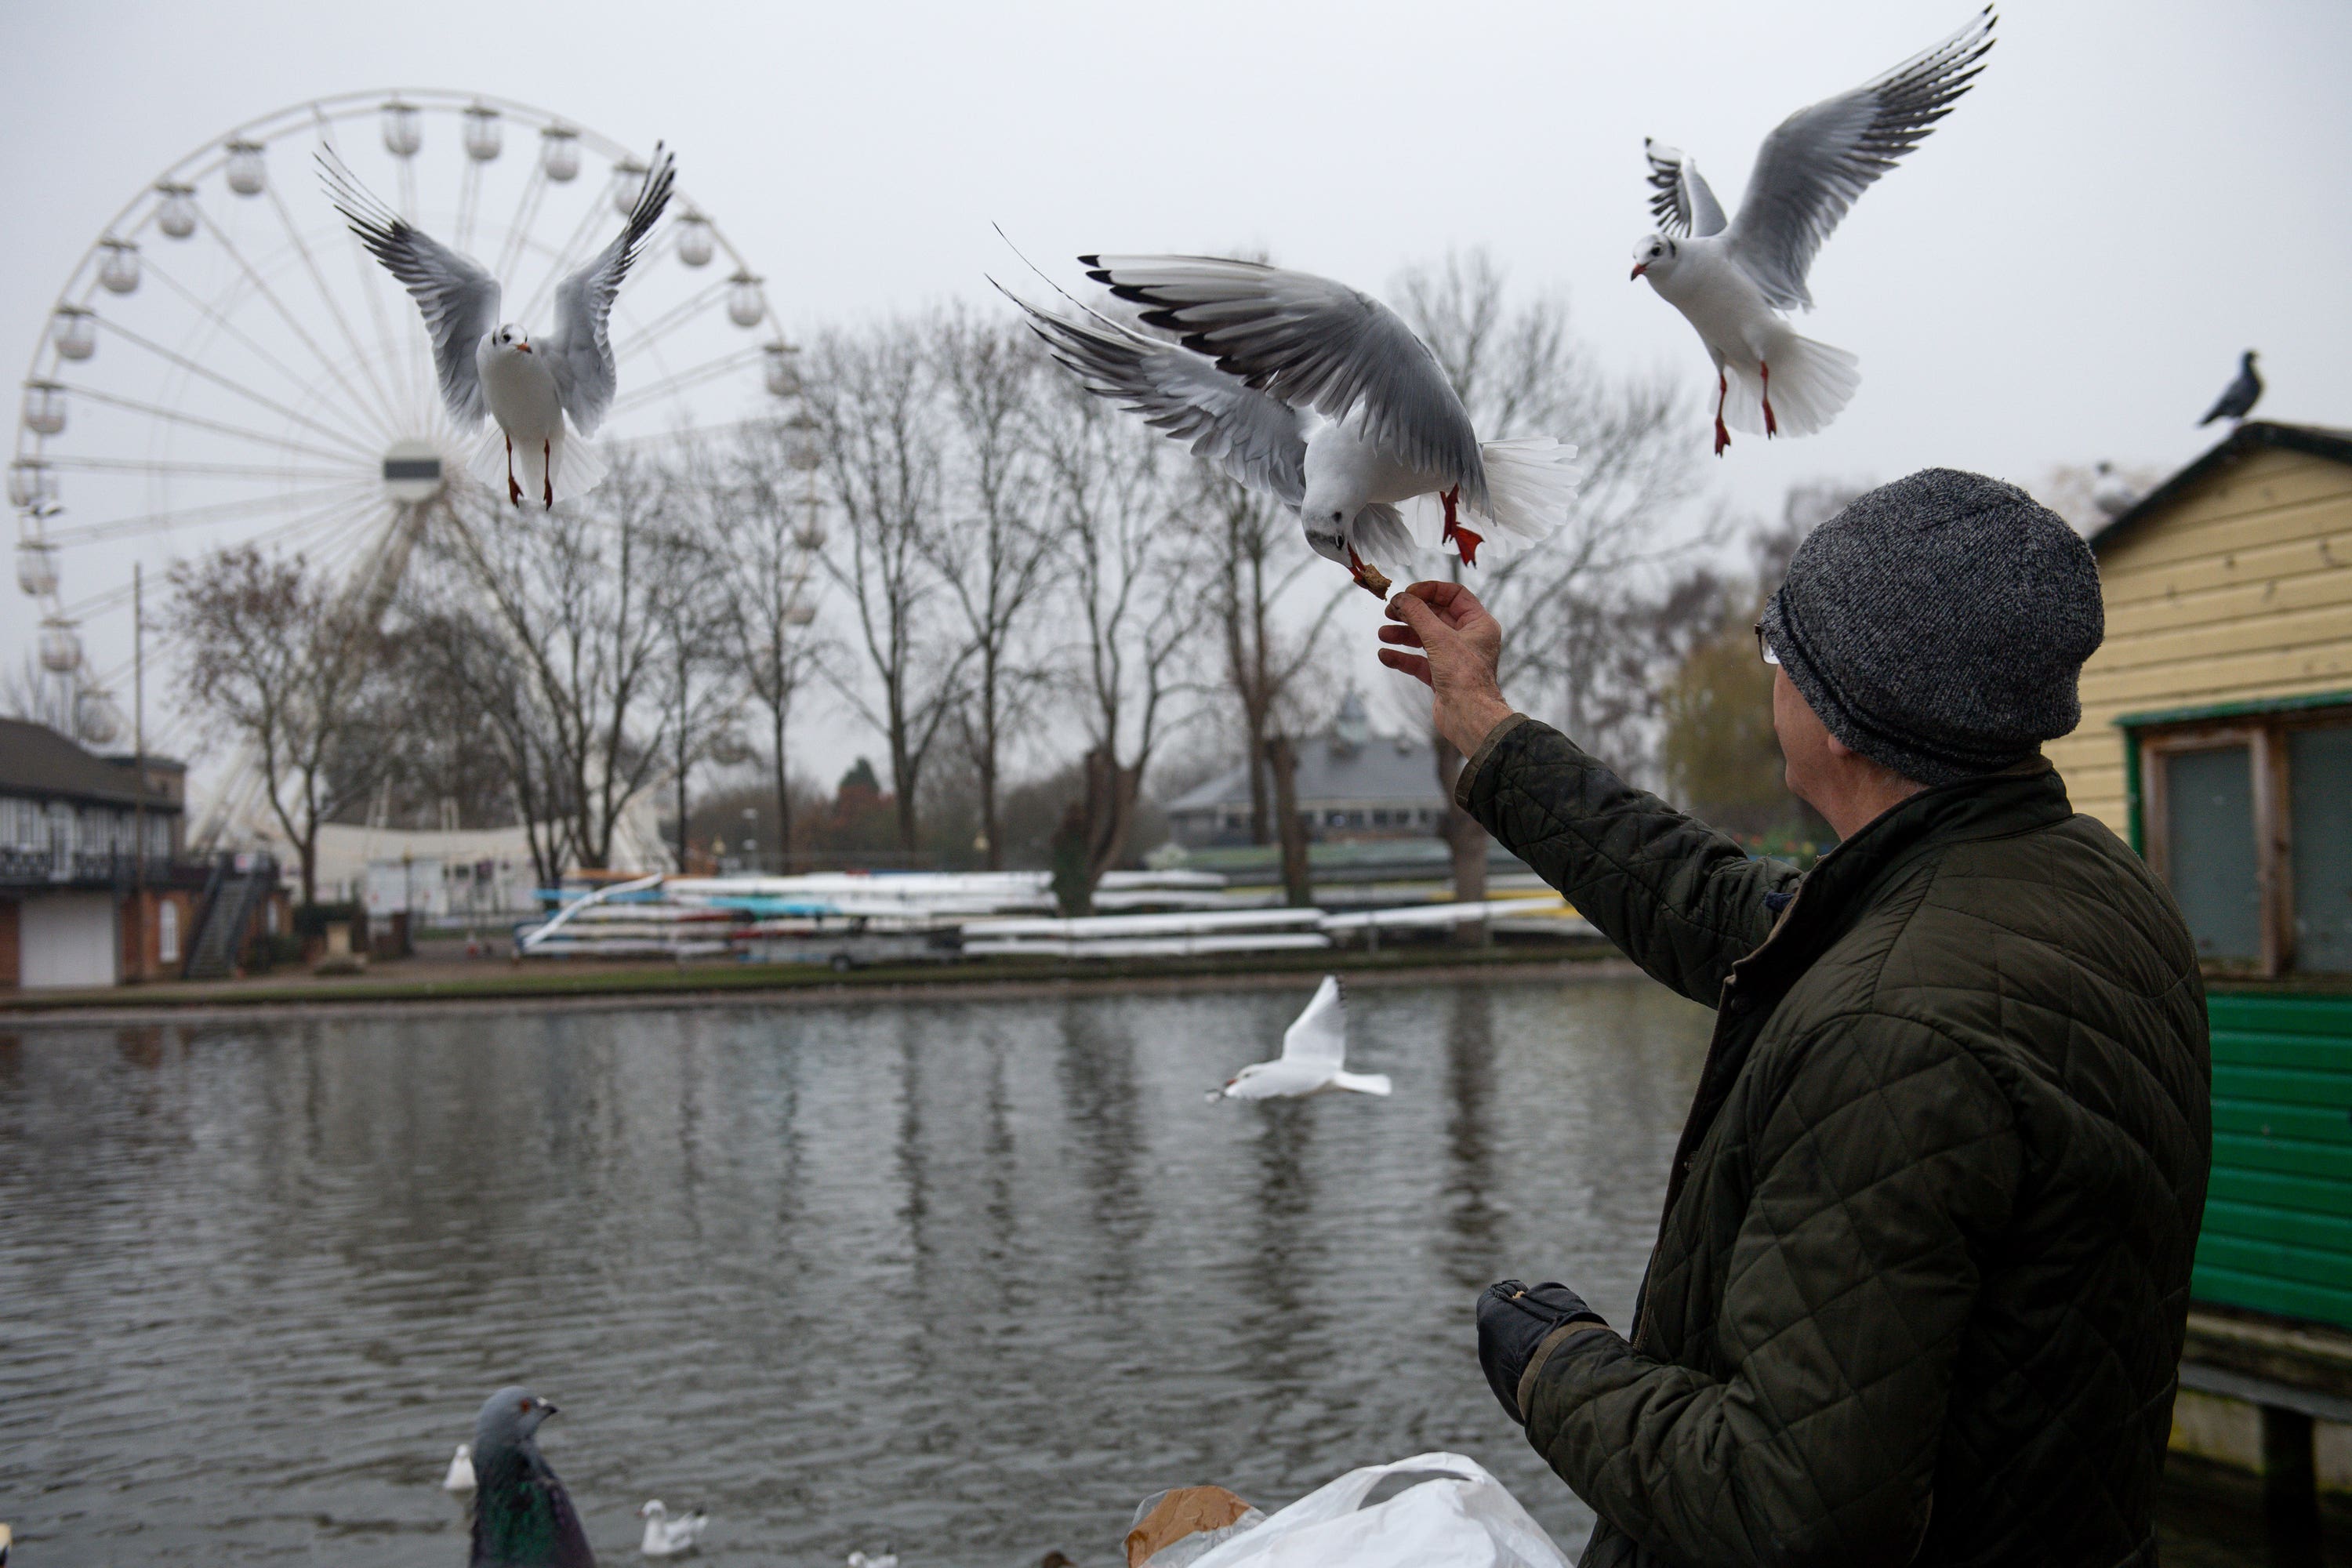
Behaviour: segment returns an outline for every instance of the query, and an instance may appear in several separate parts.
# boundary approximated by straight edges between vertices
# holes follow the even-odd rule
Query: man
[[[1711,1047],[1668,1182],[1661,1228],[1630,1331],[1622,1338],[1566,1286],[1497,1285],[1478,1304],[1482,1361],[1499,1398],[1549,1464],[1601,1516],[1583,1564],[2153,1564],[2153,1500],[2165,1449],[2210,1153],[2208,1034],[2193,945],[2166,889],[2104,826],[2076,814],[2038,746],[2077,724],[2077,673],[2105,632],[2095,567],[2084,542],[2020,489],[1976,475],[1929,469],[1865,495],[1805,541],[1758,627],[1790,789],[1822,813],[1843,841],[1808,872],[1748,857],[1736,843],[1625,784],[1561,733],[1511,711],[1496,682],[1502,627],[1459,586],[1420,583],[1391,602],[1381,659],[1433,686],[1438,727],[1466,755],[1458,800],[1654,978],[1718,1010]]]

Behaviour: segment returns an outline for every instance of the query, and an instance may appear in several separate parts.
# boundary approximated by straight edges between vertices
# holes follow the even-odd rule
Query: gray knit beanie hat
[[[1851,749],[1924,784],[1940,784],[2009,766],[2078,724],[2080,668],[2104,639],[2104,613],[2096,565],[2087,544],[2064,521],[2016,487],[1976,474],[1931,468],[1865,493],[1804,540],[1763,616],[1766,637],[1799,691],[1831,733]]]

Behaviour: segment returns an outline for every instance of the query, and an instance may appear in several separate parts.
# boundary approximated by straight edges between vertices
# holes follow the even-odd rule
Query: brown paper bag
[[[1215,1485],[1174,1489],[1124,1539],[1129,1568],[1139,1568],[1151,1555],[1177,1541],[1196,1532],[1224,1528],[1239,1519],[1253,1507],[1233,1492]]]

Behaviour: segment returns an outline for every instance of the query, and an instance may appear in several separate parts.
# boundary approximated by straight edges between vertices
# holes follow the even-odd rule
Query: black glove
[[[1562,1325],[1581,1321],[1605,1329],[1605,1321],[1569,1287],[1555,1281],[1529,1287],[1517,1280],[1505,1280],[1488,1288],[1479,1299],[1476,1310],[1480,1362],[1494,1393],[1514,1420],[1525,1425],[1525,1414],[1518,1408],[1517,1389],[1521,1379],[1542,1342]]]

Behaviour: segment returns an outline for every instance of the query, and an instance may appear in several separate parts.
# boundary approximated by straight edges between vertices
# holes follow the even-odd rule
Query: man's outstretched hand
[[[1392,624],[1380,629],[1381,663],[1415,677],[1433,689],[1436,727],[1465,757],[1472,756],[1494,727],[1514,711],[1500,693],[1497,671],[1503,628],[1466,587],[1450,582],[1426,581],[1412,584],[1389,601],[1386,614]]]

